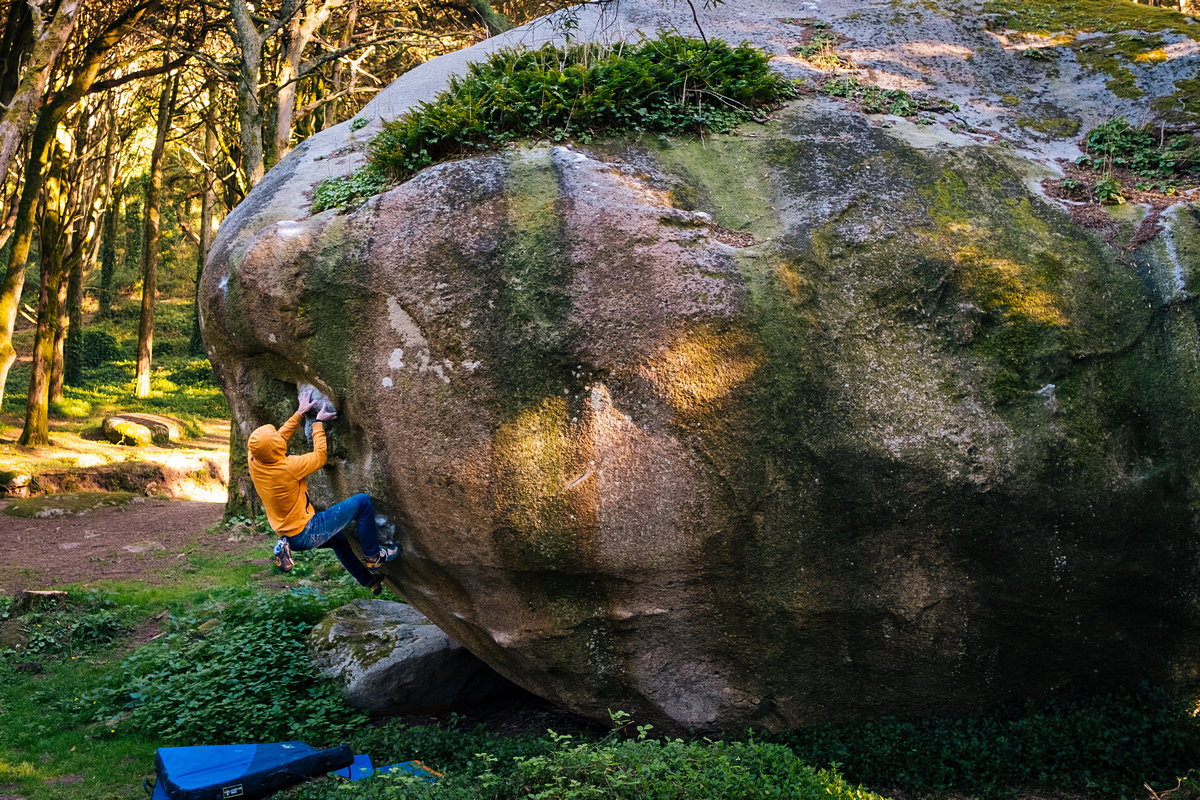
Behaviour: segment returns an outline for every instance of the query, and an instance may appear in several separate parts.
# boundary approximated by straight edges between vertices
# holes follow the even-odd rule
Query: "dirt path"
[[[176,501],[136,497],[124,507],[100,507],[78,514],[37,518],[15,517],[2,513],[7,503],[0,500],[0,542],[5,543],[0,553],[0,593],[11,594],[23,589],[41,589],[94,580],[144,577],[152,581],[154,571],[172,566],[198,547],[215,552],[245,551],[249,543],[232,541],[223,533],[204,536],[206,529],[220,521],[224,505],[216,502]]]

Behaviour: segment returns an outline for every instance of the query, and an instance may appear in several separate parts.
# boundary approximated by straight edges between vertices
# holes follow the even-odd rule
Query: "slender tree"
[[[161,257],[159,241],[161,232],[161,199],[163,180],[163,160],[166,141],[171,125],[180,76],[176,73],[165,77],[159,100],[157,116],[157,128],[145,198],[142,249],[142,272],[143,286],[137,350],[135,396],[142,398],[149,396],[154,328],[154,308],[156,300],[158,267]]]
[[[50,374],[54,358],[54,328],[58,321],[63,275],[63,261],[66,235],[65,212],[67,198],[65,168],[65,158],[61,156],[51,160],[44,184],[44,209],[41,216],[40,239],[39,299],[35,340],[24,424],[18,443],[24,446],[49,445],[48,417]]]
[[[198,296],[201,274],[211,247],[213,235],[213,216],[216,199],[216,178],[213,167],[217,153],[217,140],[214,116],[215,98],[215,87],[211,82],[207,88],[207,102],[204,113],[205,144],[203,152],[202,173],[203,187],[199,241],[197,247],[197,263],[195,291],[195,311],[189,349],[189,354],[199,356],[205,353],[199,321],[199,307]]]

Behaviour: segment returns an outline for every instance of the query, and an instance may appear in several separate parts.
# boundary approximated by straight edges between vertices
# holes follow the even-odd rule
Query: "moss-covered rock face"
[[[420,611],[506,676],[537,693],[598,718],[619,707],[639,720],[697,730],[769,727],[915,711],[960,712],[989,702],[1146,680],[1192,681],[1200,667],[1196,537],[1200,339],[1190,289],[1200,257],[1197,213],[1184,205],[1166,214],[1167,233],[1130,255],[1116,250],[1031,189],[1047,170],[998,146],[897,120],[889,129],[825,99],[795,102],[768,124],[698,141],[614,140],[583,147],[534,145],[435,167],[342,217],[329,212],[296,222],[261,210],[286,205],[282,183],[255,192],[255,205],[227,226],[202,284],[205,335],[243,432],[291,413],[297,384],[313,383],[338,403],[329,467],[309,482],[319,502],[369,490],[406,547],[387,574]]]

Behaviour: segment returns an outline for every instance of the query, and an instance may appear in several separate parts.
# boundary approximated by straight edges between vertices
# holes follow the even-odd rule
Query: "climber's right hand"
[[[316,404],[313,398],[313,390],[310,388],[300,395],[297,413],[304,414],[313,408]]]

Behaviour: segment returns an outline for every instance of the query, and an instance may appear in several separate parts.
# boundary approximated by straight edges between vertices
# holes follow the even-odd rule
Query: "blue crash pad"
[[[157,791],[161,788],[169,800],[255,800],[269,796],[279,789],[321,774],[351,765],[354,760],[350,749],[344,746],[327,750],[317,750],[300,741],[280,743],[159,748],[156,754]]]

